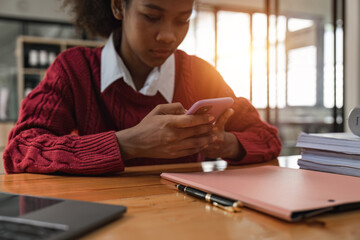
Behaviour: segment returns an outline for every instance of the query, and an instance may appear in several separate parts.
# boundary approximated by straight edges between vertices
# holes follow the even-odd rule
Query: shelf
[[[94,47],[99,47],[105,44],[101,41],[94,41],[75,39],[57,39],[40,37],[24,36],[19,36],[17,40],[16,55],[17,59],[18,73],[17,87],[18,107],[20,108],[21,103],[26,94],[38,84],[42,80],[45,75],[47,68],[53,61],[59,53],[69,48],[77,46]],[[39,67],[32,67],[37,66]]]
[[[18,112],[22,101],[26,93],[30,91],[42,80],[45,75],[47,68],[47,66],[51,64],[53,59],[61,52],[71,47],[77,46],[94,47],[102,46],[105,42],[74,39],[55,39],[39,37],[24,36],[20,36],[17,38],[15,54],[17,62],[17,79],[13,78],[9,79],[9,86],[5,86],[9,89],[7,99],[5,103],[8,108],[9,104],[11,98],[11,112]],[[10,116],[7,114],[0,114],[0,132],[2,132],[0,139],[0,150],[6,146],[9,132],[15,125],[17,120],[15,116]],[[30,61],[29,56],[29,51],[32,50],[38,51],[32,57],[36,55],[39,59],[36,59],[37,65]],[[40,62],[40,54],[44,57],[44,52],[47,57],[47,61],[45,65],[41,60]],[[16,76],[15,70],[13,76]],[[0,91],[1,95],[5,93]],[[0,107],[3,111],[5,108]],[[29,67],[31,66],[39,66],[37,67]]]
[[[47,69],[43,68],[40,69],[36,68],[24,68],[23,73],[23,74],[36,75],[44,75]]]

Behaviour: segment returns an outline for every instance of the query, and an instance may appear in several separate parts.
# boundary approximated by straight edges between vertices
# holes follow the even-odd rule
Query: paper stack
[[[296,146],[302,148],[301,157],[298,161],[299,168],[342,174],[360,177],[360,137],[356,136],[351,133],[315,133],[311,134],[301,133],[298,138]]]

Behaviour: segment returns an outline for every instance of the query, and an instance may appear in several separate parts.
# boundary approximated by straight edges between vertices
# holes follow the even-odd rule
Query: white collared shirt
[[[136,91],[136,88],[129,72],[123,61],[116,51],[114,46],[113,39],[113,34],[111,34],[104,47],[101,54],[101,92],[102,92],[118,79],[123,78],[124,82],[126,83]],[[152,96],[156,95],[158,90],[166,100],[167,102],[171,103],[173,98],[174,91],[175,77],[175,58],[173,53],[160,67],[156,67],[152,70],[148,76],[144,85],[139,91],[142,95]]]

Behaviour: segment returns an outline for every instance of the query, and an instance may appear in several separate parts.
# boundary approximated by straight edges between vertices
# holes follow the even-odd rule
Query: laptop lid
[[[72,239],[89,232],[105,224],[122,216],[126,211],[126,207],[122,206],[72,200],[31,196],[0,192],[0,221],[5,223],[9,221],[14,223],[23,224],[29,224],[56,229],[60,230],[45,239]]]
[[[360,178],[350,176],[298,169],[285,168],[274,166],[259,166],[245,168],[213,172],[170,173],[162,173],[161,177],[173,182],[178,183],[234,200],[240,201],[247,207],[281,218],[288,221],[297,221],[326,212],[334,211],[342,211],[360,208]]]

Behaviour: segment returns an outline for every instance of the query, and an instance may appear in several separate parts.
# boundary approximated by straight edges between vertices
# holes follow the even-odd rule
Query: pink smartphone
[[[201,114],[208,113],[215,117],[215,121],[229,108],[231,107],[234,101],[233,98],[229,97],[224,97],[222,98],[216,98],[200,100],[193,104],[190,108],[186,113],[187,115],[196,114]]]

